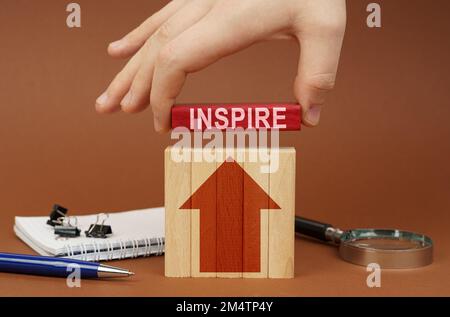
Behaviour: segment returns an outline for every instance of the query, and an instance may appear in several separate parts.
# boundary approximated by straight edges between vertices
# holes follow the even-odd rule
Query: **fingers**
[[[333,19],[324,19],[319,23],[301,30],[298,35],[301,47],[301,53],[299,61],[299,68],[294,87],[294,91],[298,101],[302,106],[302,118],[303,124],[310,127],[318,125],[320,118],[321,110],[328,94],[334,87],[339,60],[345,28],[345,4],[344,7],[343,18],[335,15]]]
[[[164,46],[185,30],[197,22],[208,13],[212,5],[213,1],[209,0],[193,0],[167,20],[146,43],[143,53],[145,57],[143,59],[129,91],[121,103],[122,110],[126,112],[132,113],[140,111],[144,109],[148,106],[150,99],[150,93],[155,62],[160,51]]]
[[[222,8],[215,7],[201,20],[165,46],[161,51],[156,60],[150,102],[154,115],[155,130],[161,132],[170,130],[170,116],[171,108],[185,81],[187,74],[202,69],[223,57],[238,51],[279,31],[283,27],[282,20],[277,17],[257,16],[253,10],[249,10],[238,15],[232,14],[233,6]],[[280,25],[272,26],[268,28],[259,22],[267,20],[280,21]]]
[[[101,96],[97,98],[96,103],[96,108],[97,112],[102,113],[111,113],[120,110],[120,102],[124,97],[128,90],[137,72],[141,62],[142,58],[142,51],[140,51],[134,55],[120,73],[118,73],[111,83],[107,89]]]
[[[168,19],[186,3],[186,0],[173,0],[160,10],[145,21],[143,23],[120,40],[110,43],[108,47],[108,54],[114,57],[122,58],[129,57],[136,53],[145,43],[150,36]]]
[[[145,108],[150,102],[154,115],[154,122],[156,131],[167,131],[170,127],[170,110],[184,83],[188,73],[197,71],[224,57],[264,39],[288,39],[294,36],[299,40],[301,47],[298,73],[295,81],[294,90],[297,99],[302,106],[302,122],[308,126],[315,126],[319,123],[321,109],[329,92],[334,86],[345,28],[345,0],[320,0],[300,2],[296,1],[286,2],[291,5],[280,5],[278,1],[260,1],[255,7],[255,1],[225,0],[174,0],[121,40],[111,44],[108,49],[110,54],[117,57],[123,57],[135,54],[128,64],[116,77],[102,96],[98,98],[96,106],[99,112],[112,112],[121,108],[127,112],[136,112]]]

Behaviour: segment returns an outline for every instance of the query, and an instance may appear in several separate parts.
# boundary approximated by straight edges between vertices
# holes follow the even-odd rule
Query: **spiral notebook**
[[[72,238],[58,238],[54,233],[54,228],[46,224],[48,217],[15,217],[14,230],[17,236],[34,250],[41,255],[48,256],[64,257],[88,261],[103,261],[163,254],[164,250],[164,207],[114,213],[110,213],[106,223],[112,227],[113,234],[105,239],[89,238],[82,232],[80,237]],[[88,228],[97,221],[97,215],[77,216],[77,226],[81,229]]]

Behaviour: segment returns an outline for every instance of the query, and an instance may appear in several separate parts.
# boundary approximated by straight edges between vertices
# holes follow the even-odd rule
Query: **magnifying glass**
[[[300,217],[296,217],[295,222],[295,229],[296,233],[339,245],[339,253],[341,258],[348,262],[359,265],[366,266],[371,263],[377,263],[381,268],[386,269],[416,268],[428,265],[433,262],[433,244],[432,239],[427,236],[420,234],[406,231],[391,229],[355,229],[344,231],[333,227],[332,225]]]

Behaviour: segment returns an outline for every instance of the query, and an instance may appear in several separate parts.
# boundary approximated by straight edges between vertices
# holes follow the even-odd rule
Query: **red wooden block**
[[[205,104],[175,105],[172,109],[172,128],[183,127],[187,128],[192,131],[196,130],[201,131],[209,129],[216,129],[221,130],[241,128],[245,129],[249,128],[258,130],[262,129],[295,130],[301,130],[301,107],[297,104],[282,103],[278,104]]]

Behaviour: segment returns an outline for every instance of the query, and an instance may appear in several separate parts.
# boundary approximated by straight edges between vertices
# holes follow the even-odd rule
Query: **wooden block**
[[[193,160],[191,170],[191,178],[192,189],[194,193],[191,198],[191,206],[192,210],[191,221],[191,277],[216,277],[217,268],[216,261],[216,166],[216,162],[197,162]],[[194,159],[197,155],[201,156],[203,149],[193,148],[193,155]]]
[[[245,212],[243,219],[244,234],[243,239],[243,278],[268,278],[268,264],[269,214],[269,173],[261,173],[260,168],[261,164],[258,158],[258,148],[251,148],[246,150],[245,155],[244,169],[248,176],[244,178],[244,212],[256,207],[256,212]],[[254,238],[259,235],[259,239]]]
[[[269,187],[270,197],[279,204],[282,210],[269,213],[269,278],[290,278],[294,277],[294,248],[295,230],[294,226],[295,212],[295,160],[296,154],[294,148],[283,148],[276,150],[272,149],[271,158],[274,158],[273,151],[279,154],[279,167],[277,171],[269,175]]]
[[[234,161],[226,162],[227,157],[224,149],[216,149],[217,159],[217,240],[217,277],[224,278],[241,278],[243,267],[243,243],[242,239],[243,219],[243,214],[242,210],[243,206],[243,177],[244,173],[242,167],[239,163]]]
[[[171,148],[166,150],[165,190],[166,194],[166,276],[181,277],[262,278],[286,278],[293,277],[295,196],[295,149],[272,150],[271,159],[279,159],[278,169],[270,174],[262,173],[261,166],[274,162],[260,162],[257,149],[235,149],[231,153],[223,149],[215,149],[216,161],[209,163],[203,160],[203,149],[188,149],[188,155],[192,162],[174,162],[171,158]],[[196,161],[196,156],[202,160]]]
[[[190,210],[180,210],[180,206],[188,199],[191,194],[191,162],[174,162],[171,158],[171,146],[165,150],[165,225],[165,275],[168,277],[191,277],[191,214]],[[185,151],[190,151],[190,149],[185,149]]]
[[[239,128],[268,129],[291,130],[301,130],[301,107],[297,104],[281,103],[283,104],[205,104],[175,105],[172,109],[172,128],[183,127],[193,130],[204,130],[213,128],[221,130]]]

